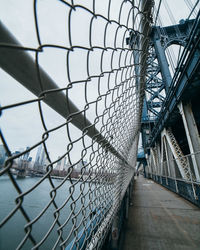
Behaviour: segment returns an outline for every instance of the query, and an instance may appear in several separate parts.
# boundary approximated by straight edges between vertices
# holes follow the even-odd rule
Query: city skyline
[[[31,159],[33,158],[28,156],[30,152],[28,152],[20,156],[19,155],[25,151],[22,148],[16,151],[12,152],[12,156],[18,156],[13,161],[10,169],[13,174],[17,176],[17,178],[24,178],[27,176],[31,176],[31,177],[44,175],[45,174],[47,170],[46,168],[50,163],[47,159],[45,152],[45,151],[42,145],[41,144],[38,148],[37,153],[35,159]],[[72,166],[67,160],[67,156],[63,157],[58,157],[57,162],[53,164],[53,168],[51,170],[51,176],[65,177],[66,175],[70,175],[70,178],[74,178],[76,179],[81,177],[86,178],[89,174],[89,167],[87,164],[87,160],[79,161],[77,164],[73,165],[72,169],[71,169],[69,173],[68,169]],[[0,169],[3,167],[5,162],[7,158],[8,157],[5,149],[3,144],[1,145],[0,146]],[[93,170],[92,173],[90,172],[91,177],[95,176],[94,175]],[[30,149],[26,146],[26,150]],[[83,167],[84,168],[84,172],[82,172]],[[94,172],[96,171],[95,169]]]
[[[31,148],[27,146],[26,149],[21,148],[13,152],[11,152],[12,156],[17,156],[16,160],[18,159],[27,161],[34,162],[34,166],[36,164],[42,165],[41,166],[47,165],[47,160],[48,162],[46,155],[43,145],[41,145],[37,148],[37,152],[36,155],[34,159],[30,156],[30,152],[28,152],[22,155],[22,156],[18,156],[21,152],[22,153],[26,150],[30,149]],[[72,165],[67,160],[67,156],[61,157],[60,155],[57,159],[56,163],[54,165],[54,169],[61,170],[61,171],[64,170],[64,166],[68,165],[68,166]],[[4,158],[4,161],[7,156],[7,154],[3,144],[0,144],[0,159]],[[87,164],[87,160],[81,160],[83,161],[78,161],[74,168],[78,170],[80,170],[83,162],[83,166]],[[49,162],[48,164],[50,164]],[[49,155],[49,152],[48,153]]]

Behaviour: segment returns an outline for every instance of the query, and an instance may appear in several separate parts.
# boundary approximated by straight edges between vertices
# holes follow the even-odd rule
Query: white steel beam
[[[182,177],[187,180],[188,179],[187,174],[182,165],[182,161],[181,160],[177,154],[177,151],[174,146],[170,136],[169,135],[166,129],[163,130],[163,136],[164,134],[166,138],[170,148],[174,156],[175,160],[177,164]],[[180,151],[180,148],[179,149]]]
[[[200,182],[200,139],[199,134],[194,116],[192,110],[191,104],[190,103],[186,104],[183,105],[182,101],[178,106],[180,113],[181,114],[185,130],[190,151],[192,161],[194,169],[196,180]]]

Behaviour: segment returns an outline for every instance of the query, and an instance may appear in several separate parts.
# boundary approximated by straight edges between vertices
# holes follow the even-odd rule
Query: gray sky
[[[32,145],[39,141],[44,131],[41,122],[37,103],[33,103],[4,111],[1,120],[1,128],[9,146],[12,151]],[[37,48],[38,44],[36,36],[33,12],[33,0],[0,0],[0,13],[1,19],[6,26],[23,45],[29,47]],[[40,0],[38,3],[38,20],[42,44],[54,44],[69,47],[68,24],[69,8],[59,1],[55,0]],[[66,50],[47,48],[40,55],[39,60],[40,64],[56,83],[60,87],[66,87],[69,82],[67,77],[66,66]],[[27,90],[6,73],[0,70],[0,84],[1,88],[0,97],[0,102],[2,106],[19,102],[35,98],[34,95]],[[73,45],[85,46],[89,47],[89,24],[91,15],[80,9],[72,14],[72,39]],[[70,76],[72,81],[83,79],[87,78],[86,67],[86,52],[77,48],[70,56]],[[52,133],[47,142],[48,149],[53,161],[59,156],[66,152],[67,139],[66,128],[64,127]],[[189,12],[184,0],[166,0],[175,16],[176,22],[188,16]],[[45,104],[42,104],[45,119],[48,129],[52,128],[65,122],[65,119],[59,115]],[[78,108],[83,108],[85,104],[84,93],[84,84],[79,84],[70,89],[70,99],[75,103]],[[99,46],[103,46],[103,34],[105,21],[96,19],[94,23],[92,38],[93,45]],[[99,62],[101,53],[96,49],[91,57],[90,68],[90,75],[100,74],[100,69]],[[89,101],[93,101],[98,97],[97,84],[94,79],[89,84]],[[107,16],[107,0],[96,1],[96,12]],[[117,19],[121,0],[114,0],[111,5],[111,19]],[[75,159],[80,158],[81,143],[76,143],[71,156]],[[170,25],[172,24],[162,5],[161,10],[162,19],[165,25]],[[113,25],[110,29],[110,36],[106,41],[107,46],[113,47],[113,37],[115,29]],[[83,4],[92,10],[92,0],[76,0],[75,3]],[[72,136],[75,140],[82,133],[72,125],[71,128]],[[121,22],[125,24],[126,18],[125,13],[130,6],[126,5],[122,12]],[[94,108],[91,108],[88,113],[88,117],[92,123],[95,117]],[[109,63],[110,51],[107,54],[108,61],[105,60],[104,70],[110,70],[110,65]],[[104,106],[103,100],[99,107],[99,112]],[[35,150],[30,154],[35,158]],[[105,88],[102,87],[102,94]],[[116,64],[118,59],[116,55]],[[125,32],[122,30],[121,35]],[[90,139],[87,140],[89,145]],[[121,46],[120,42],[117,46]],[[34,57],[34,53],[30,53]]]
[[[1,127],[4,135],[12,151],[32,145],[39,141],[44,131],[41,122],[37,102],[12,109],[6,110],[1,117]],[[69,8],[59,1],[55,0],[38,1],[38,19],[42,45],[46,43],[69,47],[68,23]],[[38,44],[36,36],[33,12],[33,1],[22,0],[16,1],[11,0],[5,1],[1,1],[0,14],[3,22],[6,26],[23,45],[29,47],[37,48]],[[66,51],[61,49],[45,48],[39,57],[39,63],[55,82],[60,87],[66,87],[69,82],[67,77],[66,66]],[[0,98],[2,106],[19,102],[35,98],[34,95],[27,90],[6,73],[1,70],[1,94]],[[72,41],[73,45],[85,46],[89,47],[89,23],[91,19],[91,15],[80,9],[72,13]],[[71,81],[81,80],[87,78],[86,69],[87,52],[76,48],[70,55],[70,75]],[[48,149],[53,161],[59,156],[66,152],[67,139],[66,128],[64,127],[52,133],[47,142]],[[65,119],[59,115],[45,104],[43,104],[42,108],[47,128],[50,129],[65,122]],[[70,99],[74,102],[79,109],[83,109],[85,104],[84,91],[85,84],[73,85],[73,87],[69,92]],[[93,43],[97,46],[103,46],[103,38],[102,34],[106,21],[94,21]],[[98,67],[100,56],[100,51],[96,50],[91,57],[90,68],[90,75],[100,74],[100,67]],[[88,101],[94,101],[98,97],[96,80],[94,79],[88,83],[89,86]],[[82,149],[82,144],[78,142],[74,145],[73,151],[71,154],[74,159],[80,158],[80,149]],[[70,126],[72,139],[78,138],[82,133],[72,125]],[[98,2],[96,9],[100,13],[106,15],[107,8],[102,2]],[[94,108],[90,108],[87,114],[92,123],[95,117]],[[113,36],[106,41],[108,46],[113,47]],[[92,8],[92,1],[84,2],[86,7]],[[31,152],[31,156],[35,157],[35,152]],[[103,103],[99,105],[99,109],[104,106]],[[76,2],[81,4],[81,0]],[[108,67],[104,70],[110,70]],[[88,143],[91,141],[88,137]],[[30,53],[34,57],[34,53]]]

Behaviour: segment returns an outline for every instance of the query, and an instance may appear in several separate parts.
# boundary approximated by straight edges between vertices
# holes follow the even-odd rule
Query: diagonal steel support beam
[[[188,143],[190,151],[192,162],[193,162],[194,170],[196,178],[197,181],[200,182],[200,155],[196,152],[200,152],[200,138],[197,126],[193,113],[191,103],[183,104],[181,101],[178,105],[179,110],[182,117],[183,122],[185,130]]]

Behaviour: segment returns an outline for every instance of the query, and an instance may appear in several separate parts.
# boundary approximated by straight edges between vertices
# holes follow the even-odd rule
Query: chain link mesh
[[[0,169],[0,180],[1,184],[8,177],[12,192],[10,204],[1,218],[1,244],[7,244],[5,235],[9,233],[9,241],[13,241],[16,249],[51,249],[64,248],[70,244],[71,248],[81,249],[87,247],[92,239],[95,247],[103,241],[107,233],[133,175],[137,157],[137,150],[144,91],[142,87],[137,86],[136,80],[143,76],[145,69],[140,70],[140,75],[136,75],[136,67],[140,66],[141,62],[134,59],[140,57],[142,52],[141,47],[133,43],[131,49],[127,43],[131,33],[134,42],[143,39],[148,42],[148,33],[141,33],[141,22],[145,19],[147,24],[152,21],[144,15],[141,5],[141,1],[111,1],[104,1],[100,4],[96,0],[83,4],[79,1],[54,1],[55,7],[59,5],[66,13],[65,27],[66,43],[53,43],[48,38],[48,34],[54,31],[50,24],[45,32],[42,26],[42,2],[51,3],[47,1],[33,1],[35,28],[32,32],[37,34],[37,40],[38,46],[34,47],[23,46],[2,36],[0,43],[0,54],[4,56],[1,62],[2,68],[10,74],[35,95],[32,99],[1,106],[1,119],[6,118],[9,112],[13,112],[13,127],[22,106],[35,105],[35,112],[39,111],[43,132],[37,136],[32,128],[32,136],[40,139],[22,151],[13,154],[9,136],[6,126],[2,126],[1,137],[3,147],[6,152],[6,158]],[[64,84],[57,82],[50,86],[48,82],[55,81],[53,76],[59,54],[63,54],[66,63],[58,66],[65,68],[65,75],[59,77]],[[61,139],[64,143],[64,147],[58,148],[59,154],[58,159],[51,151],[50,142],[54,144],[58,133],[62,134]],[[49,123],[45,109],[44,102],[65,119],[61,122],[52,114],[52,119],[55,123]],[[41,61],[46,52],[56,50],[58,54],[53,54],[52,67],[48,68]],[[25,54],[29,59],[25,62],[25,70],[20,77],[13,73],[13,64],[15,69],[24,63]],[[35,163],[30,166],[27,156],[37,151]],[[4,68],[6,55],[9,56],[9,64],[12,69]],[[6,190],[0,203],[6,205]],[[98,234],[99,240],[98,244],[93,240]],[[86,42],[81,42],[82,35],[86,38]],[[29,80],[27,76],[29,72],[33,72]],[[39,157],[43,157],[43,162],[39,164]],[[83,244],[79,241],[83,235]],[[24,185],[25,180],[31,183]],[[17,56],[20,61],[16,62]],[[48,74],[43,71],[42,66]]]

